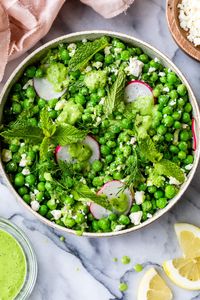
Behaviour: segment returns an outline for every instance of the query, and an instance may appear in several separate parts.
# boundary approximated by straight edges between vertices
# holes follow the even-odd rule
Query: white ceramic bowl
[[[106,31],[83,31],[62,36],[47,43],[31,53],[16,69],[12,74],[5,85],[0,96],[0,123],[2,119],[3,108],[10,90],[13,85],[20,77],[28,65],[29,65],[35,62],[49,49],[55,47],[60,43],[64,42],[71,43],[85,39],[93,40],[104,35],[120,38],[123,41],[143,49],[143,51],[153,58],[157,57],[161,62],[161,63],[175,72],[186,86],[189,93],[190,102],[193,108],[193,116],[195,120],[196,128],[197,147],[194,153],[194,160],[193,167],[189,173],[186,182],[181,187],[179,192],[169,203],[164,209],[160,210],[149,219],[137,226],[117,232],[101,233],[93,233],[87,232],[83,233],[84,236],[95,237],[103,237],[116,236],[137,230],[153,222],[159,218],[172,208],[183,195],[190,183],[195,173],[198,164],[200,152],[200,118],[198,105],[194,95],[190,86],[186,79],[177,67],[172,63],[170,59],[163,54],[158,50],[146,43],[133,37],[121,33]],[[30,206],[25,203],[15,190],[8,178],[3,167],[2,162],[0,162],[0,172],[10,190],[23,205],[40,220],[50,226],[61,231],[71,233],[75,233],[75,231],[58,225],[41,216],[39,213],[33,211]]]

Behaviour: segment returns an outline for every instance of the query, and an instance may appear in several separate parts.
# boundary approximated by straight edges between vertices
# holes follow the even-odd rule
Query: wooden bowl
[[[179,15],[179,11],[178,4],[182,2],[182,0],[167,0],[167,4],[166,11],[168,25],[172,35],[177,44],[188,54],[192,57],[199,61],[200,61],[200,46],[196,46],[191,42],[187,39],[188,32],[187,32],[183,29],[180,26],[180,22],[178,17]]]

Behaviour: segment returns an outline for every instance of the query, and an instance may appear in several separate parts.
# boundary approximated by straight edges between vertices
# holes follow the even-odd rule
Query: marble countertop
[[[181,255],[173,228],[175,222],[190,222],[200,226],[200,201],[199,197],[200,187],[198,179],[200,175],[200,170],[198,169],[196,175],[187,191],[177,205],[160,219],[148,227],[136,232],[121,237],[94,239],[65,235],[65,241],[61,242],[59,238],[61,233],[50,228],[43,224],[23,208],[9,192],[3,182],[0,186],[0,215],[11,220],[22,228],[32,242],[38,259],[39,271],[36,286],[30,298],[32,300],[119,300],[135,300],[139,281],[144,272],[136,273],[132,267],[137,263],[143,264],[145,271],[152,265],[164,276],[161,265],[164,260]],[[68,33],[83,30],[100,29],[113,30],[129,34],[148,42],[170,57],[185,75],[191,84],[196,95],[200,100],[200,64],[186,55],[174,42],[168,30],[165,15],[165,0],[136,0],[133,6],[124,14],[109,20],[104,19],[89,8],[81,4],[76,0],[68,0],[63,7],[50,32],[34,48],[52,39]],[[200,292],[188,292],[175,287],[167,280],[173,291],[175,300],[200,300]],[[4,82],[0,84],[0,89],[13,70],[26,55],[10,63],[7,67]],[[121,293],[118,288],[120,281],[127,282],[129,288],[125,293]],[[131,256],[131,262],[128,266],[120,263],[120,258],[124,255]],[[114,257],[118,258],[119,262],[113,262]]]

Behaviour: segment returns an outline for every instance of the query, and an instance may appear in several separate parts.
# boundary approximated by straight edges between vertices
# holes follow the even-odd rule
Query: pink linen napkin
[[[0,0],[0,82],[1,82],[7,62],[18,57],[29,49],[48,32],[62,5],[64,4],[65,0]],[[111,18],[124,11],[129,7],[134,0],[80,0],[84,3],[92,7],[96,11],[106,18]]]

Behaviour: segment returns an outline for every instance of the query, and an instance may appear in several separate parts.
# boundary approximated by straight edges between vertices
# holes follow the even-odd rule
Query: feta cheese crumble
[[[53,216],[55,220],[57,220],[61,218],[61,210],[52,210],[51,213]]]
[[[193,164],[189,164],[185,166],[186,171],[187,170],[191,170],[193,166]]]
[[[142,204],[145,198],[145,194],[144,191],[136,191],[135,194],[135,200],[136,204],[140,205],[141,204]]]
[[[139,77],[140,73],[141,74],[143,66],[144,66],[144,63],[138,60],[136,59],[138,58],[132,57],[131,56],[129,63],[129,65],[125,68],[125,72],[129,75],[132,75],[136,77]]]
[[[137,211],[139,212],[134,212],[129,215],[129,217],[131,221],[131,223],[133,223],[135,225],[139,225],[141,221],[142,215],[143,215],[142,211]]]
[[[19,166],[21,167],[25,167],[27,165],[28,161],[26,157],[26,154],[22,154],[21,157],[21,161],[20,159]]]
[[[24,168],[22,171],[22,174],[25,175],[29,175],[30,174],[30,170],[28,168]]]
[[[100,69],[98,68],[102,67],[103,63],[98,61],[96,62],[95,62],[92,64],[95,68]]]
[[[115,230],[114,228],[114,232],[116,232],[121,230],[126,226],[124,225],[116,225]]]
[[[5,162],[9,162],[12,158],[12,152],[11,151],[7,149],[3,149],[2,152],[2,161]]]
[[[178,5],[179,10],[180,8],[179,15],[179,19],[181,28],[188,32],[187,39],[191,42],[196,46],[200,46],[200,1],[198,0],[181,0],[183,1],[179,4]]]
[[[34,200],[32,201],[31,202],[31,207],[34,211],[38,211],[40,207],[40,205],[38,201]]]
[[[178,185],[182,184],[177,180],[177,179],[173,177],[169,177],[169,184]]]

